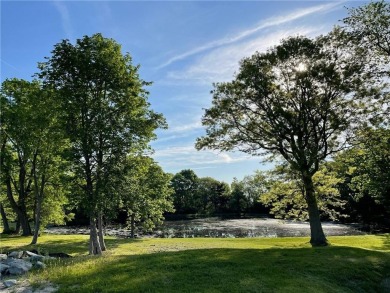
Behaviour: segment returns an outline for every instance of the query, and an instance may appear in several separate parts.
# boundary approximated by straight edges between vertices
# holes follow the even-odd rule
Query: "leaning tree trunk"
[[[308,206],[309,222],[310,223],[311,237],[310,242],[312,246],[327,246],[328,242],[323,231],[320,219],[320,215],[314,189],[314,185],[312,180],[312,176],[303,174],[303,180],[305,192],[305,199]]]
[[[101,212],[99,212],[98,221],[98,232],[99,240],[101,248],[102,251],[106,251],[106,247],[104,239],[104,233],[103,220],[103,216]]]
[[[101,255],[102,253],[102,251],[99,240],[98,235],[96,224],[96,220],[95,217],[90,216],[90,236],[89,253],[92,255]]]
[[[3,232],[4,234],[8,234],[12,231],[10,229],[8,220],[2,203],[0,203],[0,210],[3,226]]]

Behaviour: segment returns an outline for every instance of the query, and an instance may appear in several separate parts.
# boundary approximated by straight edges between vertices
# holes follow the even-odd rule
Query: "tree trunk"
[[[20,234],[21,226],[20,221],[18,216],[17,218],[15,230],[15,234],[18,235]]]
[[[35,212],[35,216],[34,231],[33,238],[31,244],[36,244],[38,239],[41,222],[41,214],[42,200],[43,200],[40,195],[37,199],[36,209]]]
[[[98,237],[98,235],[95,218],[94,217],[90,217],[90,236],[89,253],[92,255],[101,255],[102,253],[102,251]]]
[[[106,247],[104,239],[104,232],[103,221],[103,217],[101,212],[99,212],[98,221],[98,232],[99,240],[101,248],[102,251],[106,251]]]
[[[3,205],[4,204],[0,203],[0,210],[3,226],[3,233],[5,234],[9,234],[11,232],[8,221],[7,216],[3,207]]]
[[[22,230],[22,236],[30,236],[32,235],[32,231],[30,225],[27,215],[24,213],[22,213],[19,218]]]
[[[129,237],[134,238],[135,234],[135,215],[133,212],[130,217],[131,221],[131,236]]]
[[[314,189],[314,185],[312,180],[312,176],[310,175],[303,174],[303,180],[305,192],[305,199],[308,206],[309,222],[310,223],[311,237],[310,242],[312,246],[327,246],[328,242],[323,231],[320,219],[320,215],[317,202],[315,195]]]
[[[18,221],[16,229],[16,233],[19,234],[20,230],[21,227],[22,229],[22,234],[23,236],[27,236],[32,235],[31,230],[31,228],[29,224],[28,217],[26,211],[25,205],[21,203],[17,204],[13,196],[12,188],[11,184],[11,180],[10,178],[6,178],[7,197],[10,203],[13,210],[17,215],[18,219]]]
[[[36,244],[38,239],[41,222],[41,217],[42,203],[44,199],[44,192],[46,180],[45,181],[46,177],[43,173],[41,180],[41,184],[39,188],[38,183],[38,179],[36,171],[36,155],[33,164],[33,168],[34,172],[33,176],[34,180],[34,189],[36,204],[34,212],[34,231],[33,238],[31,244]]]

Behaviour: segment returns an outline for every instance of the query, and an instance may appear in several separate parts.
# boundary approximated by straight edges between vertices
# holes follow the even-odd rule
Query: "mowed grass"
[[[390,235],[379,235],[328,237],[331,243],[330,247],[313,248],[308,244],[309,238],[256,238],[234,239],[201,238],[185,239],[138,239],[134,240],[107,238],[108,251],[101,257],[87,256],[88,236],[78,235],[46,235],[39,238],[40,244],[33,246],[25,245],[30,242],[31,238],[5,236],[1,237],[1,250],[6,251],[20,249],[37,249],[43,252],[62,252],[74,255],[72,259],[51,262],[46,270],[30,272],[27,278],[36,285],[47,280],[59,286],[59,292],[390,292]]]

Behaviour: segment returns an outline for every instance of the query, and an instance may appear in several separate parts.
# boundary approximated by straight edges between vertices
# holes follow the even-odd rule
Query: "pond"
[[[242,237],[246,238],[251,237],[285,237],[310,236],[310,227],[308,222],[291,221],[266,218],[236,219],[206,218],[202,219],[171,221],[167,221],[152,233],[144,234],[139,233],[138,237],[184,238],[203,237],[232,238]],[[322,223],[325,234],[329,236],[348,235],[361,235],[366,233],[359,230],[357,225],[351,225],[338,224],[330,222],[324,222]],[[89,234],[88,227],[52,227],[45,230],[46,233],[65,234]],[[128,238],[131,232],[127,229],[116,227],[106,227],[106,235],[116,236],[123,238]]]
[[[304,222],[281,220],[268,218],[248,219],[229,219],[225,220],[218,218],[201,219],[177,221],[166,221],[160,230],[155,231],[156,236],[165,238],[176,237],[182,238],[197,237],[207,237],[230,238],[242,237],[246,238],[251,237],[283,237],[310,236],[310,227],[308,222]],[[359,235],[364,233],[358,230],[356,225],[346,225],[327,222],[322,223],[325,234],[330,236],[343,235]]]

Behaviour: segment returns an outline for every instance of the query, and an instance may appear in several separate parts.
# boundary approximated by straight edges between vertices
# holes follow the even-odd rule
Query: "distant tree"
[[[157,225],[162,224],[164,217],[164,213],[169,212],[174,212],[172,195],[173,190],[170,184],[171,175],[165,173],[159,165],[151,158],[143,156],[129,157],[125,169],[125,179],[122,183],[123,185],[120,190],[121,196],[122,207],[127,213],[129,219],[131,231],[131,237],[134,238],[137,223],[141,223],[144,230],[151,231]]]
[[[228,210],[228,205],[230,198],[230,188],[228,184],[224,182],[221,182],[213,178],[209,177],[199,178],[198,182],[197,193],[200,204],[198,211],[205,214],[211,214],[227,212]]]
[[[110,175],[129,153],[135,153],[147,149],[149,141],[155,137],[153,132],[156,128],[165,126],[163,116],[152,111],[147,100],[148,92],[143,88],[151,84],[140,79],[138,72],[139,66],[133,66],[129,53],[122,54],[120,45],[113,40],[105,38],[100,33],[78,39],[74,45],[69,40],[65,40],[55,45],[51,55],[46,62],[40,63],[40,75],[46,87],[56,92],[67,134],[71,144],[71,157],[73,164],[73,174],[79,178],[79,192],[83,194],[83,205],[90,217],[90,254],[101,254],[104,249],[102,221],[107,194],[105,188],[107,184],[111,180]],[[97,229],[96,222],[101,226]]]
[[[231,186],[231,195],[229,205],[229,210],[235,213],[240,214],[244,213],[248,210],[249,204],[248,200],[245,195],[244,192],[244,185],[242,181],[240,181],[236,178],[234,178],[232,183]]]
[[[231,210],[241,213],[254,213],[269,214],[269,208],[259,201],[259,196],[269,191],[270,188],[273,183],[272,177],[269,171],[256,171],[255,174],[246,176],[240,181],[236,180],[238,179],[233,180],[231,187],[232,190],[230,206]]]
[[[345,147],[348,130],[358,122],[360,108],[356,100],[351,98],[362,83],[362,73],[365,65],[357,61],[346,52],[339,51],[325,39],[312,40],[304,37],[290,37],[265,53],[257,53],[250,57],[242,60],[239,72],[232,82],[218,83],[214,86],[212,107],[205,112],[202,122],[207,128],[207,136],[197,139],[197,149],[209,148],[229,151],[235,149],[254,155],[269,155],[282,157],[299,176],[304,188],[304,198],[307,205],[311,231],[311,244],[315,246],[328,244],[322,228],[313,178],[325,158]]]
[[[174,197],[174,207],[177,213],[195,213],[199,210],[198,191],[198,183],[199,179],[193,170],[186,169],[179,172],[172,177],[171,182],[172,187],[174,190],[173,199]]]

